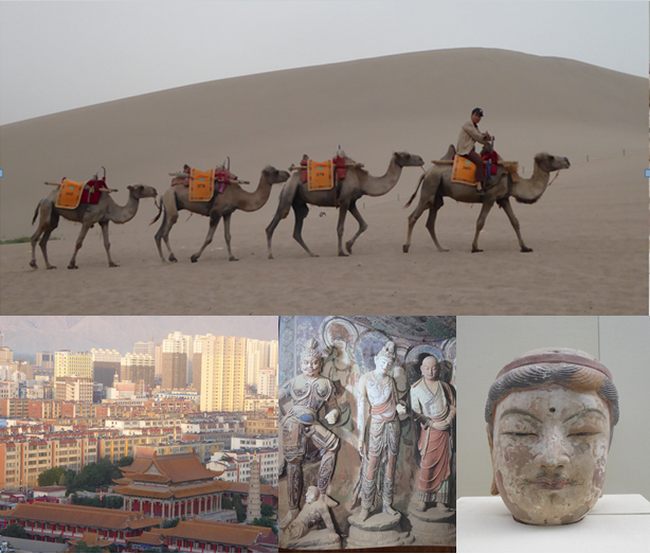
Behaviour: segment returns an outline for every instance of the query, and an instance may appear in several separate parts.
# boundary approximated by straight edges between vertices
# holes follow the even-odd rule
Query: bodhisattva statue
[[[283,455],[287,465],[288,512],[279,525],[281,529],[286,528],[290,522],[298,516],[303,483],[302,467],[310,444],[322,453],[317,482],[317,487],[322,498],[327,495],[327,491],[334,468],[340,441],[338,437],[319,422],[318,413],[324,406],[326,413],[324,417],[326,422],[332,425],[336,423],[340,412],[334,405],[334,387],[330,380],[320,375],[323,359],[316,340],[310,339],[306,344],[301,354],[300,363],[302,374],[289,381],[280,391],[279,398],[281,413],[283,400],[291,397],[292,407],[286,414],[282,413],[281,427],[282,431]]]
[[[453,388],[439,379],[439,363],[433,355],[423,359],[420,369],[423,377],[413,385],[410,392],[411,406],[414,418],[420,425],[421,429],[418,444],[421,460],[417,484],[417,502],[416,510],[423,512],[441,502],[450,507],[448,479],[451,473],[450,462],[451,455],[450,448],[452,422],[456,414],[456,400]]]
[[[395,343],[389,341],[375,357],[375,370],[362,375],[359,381],[357,393],[357,426],[359,431],[358,446],[362,459],[359,483],[362,509],[356,521],[361,522],[366,520],[374,506],[379,486],[382,486],[382,511],[390,515],[399,514],[392,506],[393,498],[393,483],[398,453],[400,434],[400,424],[398,416],[406,413],[406,407],[400,402],[395,383],[389,372],[395,361]],[[383,483],[378,482],[383,474]]]
[[[332,506],[338,505],[337,503],[325,495],[322,496],[317,486],[309,486],[306,495],[306,503],[298,515],[286,528],[286,537],[285,541],[296,541],[308,535],[310,531],[318,527],[321,523],[324,524],[327,531],[329,540],[340,544],[340,538],[335,529],[329,509]]]
[[[492,494],[500,494],[504,502],[517,521],[537,525],[556,525],[577,522],[588,513],[602,495],[608,454],[614,427],[619,417],[618,396],[609,370],[592,356],[580,351],[563,348],[548,348],[529,352],[505,366],[491,386],[485,412],[494,474]]]

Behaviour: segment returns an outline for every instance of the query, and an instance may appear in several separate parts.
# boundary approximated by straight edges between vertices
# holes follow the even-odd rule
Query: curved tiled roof
[[[161,532],[164,536],[181,539],[197,540],[201,541],[249,547],[257,541],[258,537],[267,537],[274,532],[270,528],[254,526],[195,519],[196,520],[180,521],[176,527],[167,529],[162,529]]]
[[[14,509],[0,511],[0,517],[38,521],[66,525],[74,525],[92,528],[112,529],[116,530],[139,529],[145,527],[150,527],[161,523],[164,520],[160,518],[144,517],[142,513],[93,507],[39,502],[32,504],[19,503]]]
[[[229,489],[229,483],[222,481],[209,481],[201,483],[169,487],[152,487],[135,483],[128,484],[124,486],[113,488],[114,492],[120,495],[145,497],[161,499],[172,498],[185,498],[213,493],[222,492]]]

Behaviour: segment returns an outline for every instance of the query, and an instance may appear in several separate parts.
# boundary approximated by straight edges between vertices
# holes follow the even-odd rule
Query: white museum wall
[[[647,461],[650,457],[650,419],[647,406],[650,389],[650,318],[639,316],[459,316],[457,322],[457,363],[458,419],[457,423],[458,465],[457,485],[458,498],[465,496],[489,496],[492,474],[484,416],[484,410],[488,390],[501,368],[516,357],[532,349],[550,346],[575,348],[588,352],[601,360],[610,370],[619,393],[621,418],[615,429],[609,460],[604,494],[640,493],[650,501],[650,478],[647,471]]]

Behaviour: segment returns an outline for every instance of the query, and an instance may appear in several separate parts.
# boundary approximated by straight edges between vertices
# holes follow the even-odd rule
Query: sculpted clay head
[[[499,494],[517,521],[540,525],[553,525],[571,523],[581,520],[591,509],[602,494],[609,448],[614,427],[619,417],[617,392],[608,369],[590,355],[580,351],[562,348],[548,348],[528,352],[504,367],[490,389],[485,413],[493,467],[492,494]]]
[[[314,339],[310,339],[305,345],[301,353],[300,363],[303,374],[307,377],[314,377],[321,373],[323,361],[321,352],[318,349],[318,342]]]

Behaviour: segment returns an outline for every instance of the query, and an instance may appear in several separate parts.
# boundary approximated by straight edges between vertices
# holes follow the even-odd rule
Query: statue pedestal
[[[476,552],[484,553],[493,552],[503,553],[514,552],[557,552],[558,548],[564,552],[648,552],[648,529],[650,525],[650,502],[638,494],[604,495],[582,521],[567,525],[547,526],[529,525],[516,522],[500,497],[467,497],[458,499],[458,551],[467,553]]]
[[[456,546],[456,515],[455,511],[449,511],[446,506],[439,504],[435,507],[432,507],[423,512],[415,509],[415,505],[409,505],[409,520],[412,526],[411,532],[414,537],[417,544],[443,546]]]
[[[391,515],[382,512],[372,515],[362,522],[358,521],[360,510],[357,510],[347,519],[350,524],[349,535],[346,548],[365,548],[378,547],[401,546],[411,544],[416,540],[407,532],[403,531],[400,524],[401,514]]]
[[[299,539],[293,540],[282,541],[281,548],[285,549],[298,550],[318,551],[323,550],[337,550],[341,549],[341,545],[340,536],[333,537],[331,533],[325,528],[320,530],[312,530],[305,536]]]

